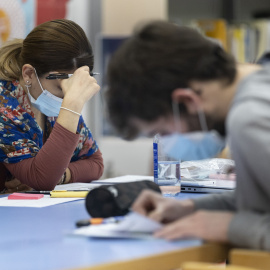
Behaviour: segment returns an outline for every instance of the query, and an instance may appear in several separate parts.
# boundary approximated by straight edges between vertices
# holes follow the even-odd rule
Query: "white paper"
[[[73,234],[82,236],[93,237],[124,238],[147,238],[151,237],[152,233],[162,228],[163,225],[146,217],[139,214],[135,212],[132,212],[125,217],[121,222],[117,223],[110,224],[92,225],[86,226],[75,230]]]
[[[133,182],[145,180],[155,181],[154,180],[153,176],[149,176],[133,175],[126,175],[124,176],[117,177],[111,178],[109,178],[102,180],[93,181],[92,183],[118,183]]]
[[[44,195],[44,197],[40,199],[36,200],[8,200],[8,197],[0,198],[0,208],[1,206],[8,207],[31,207],[38,208],[45,207],[49,206],[63,203],[72,201],[84,199],[85,198],[50,198],[50,195]]]
[[[107,184],[107,185],[112,183],[114,184],[118,183],[133,182],[144,180],[147,180],[154,181],[153,177],[151,176],[146,176],[130,175],[126,175],[124,176],[112,178],[108,178],[103,180],[99,180],[93,181],[90,183],[73,183],[61,185],[57,185],[54,190],[91,190],[91,189],[99,187],[99,186]]]
[[[119,177],[112,178],[108,178],[103,180],[99,180],[93,181],[90,183],[79,183],[81,182],[67,184],[61,185],[57,185],[54,190],[68,190],[66,191],[73,190],[90,190],[98,187],[102,185],[115,184],[119,183],[134,182],[143,180],[147,180],[154,181],[153,177],[151,176],[143,176],[131,175],[128,175]]]
[[[54,189],[55,190],[65,190],[69,191],[76,190],[90,190],[98,187],[102,185],[102,184],[85,183],[80,183],[76,182],[76,183],[65,184],[61,185],[57,185]]]

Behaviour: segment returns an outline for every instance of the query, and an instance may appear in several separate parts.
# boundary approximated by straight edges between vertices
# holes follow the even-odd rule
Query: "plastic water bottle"
[[[164,152],[162,143],[161,142],[161,138],[159,134],[155,134],[153,141],[153,158],[154,178],[154,182],[160,186],[162,186],[161,190],[166,193],[173,194],[180,192],[181,184],[180,179],[181,181],[180,170],[180,161],[174,159],[170,157]],[[173,186],[175,188],[169,188]]]

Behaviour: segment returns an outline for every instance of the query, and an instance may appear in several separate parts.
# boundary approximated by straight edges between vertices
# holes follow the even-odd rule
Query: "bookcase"
[[[270,1],[266,0],[168,0],[168,19],[181,23],[186,23],[193,19],[197,18],[198,19],[207,18],[211,19],[222,18],[231,23],[240,23],[248,21],[252,19],[256,13],[263,13],[270,12]]]
[[[225,31],[221,44],[226,42],[226,50],[233,54],[238,62],[253,62],[264,53],[263,52],[270,49],[270,1],[266,0],[205,0],[201,1],[197,0],[168,0],[168,19],[177,23],[177,24],[194,25],[195,22],[208,20],[207,28],[211,27],[218,29],[217,24],[223,20]],[[213,31],[211,37],[215,37]]]

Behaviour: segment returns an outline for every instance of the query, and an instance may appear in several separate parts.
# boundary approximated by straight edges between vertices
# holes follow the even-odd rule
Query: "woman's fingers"
[[[9,181],[5,182],[6,192],[7,193],[19,192],[32,190],[32,188],[25,184],[23,184],[17,179],[15,178]]]
[[[13,189],[20,185],[22,183],[17,179],[15,178],[9,181],[5,182],[5,187],[8,189]]]

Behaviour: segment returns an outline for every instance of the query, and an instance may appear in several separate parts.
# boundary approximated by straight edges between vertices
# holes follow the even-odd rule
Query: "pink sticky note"
[[[9,201],[10,200],[35,200],[43,198],[45,196],[42,194],[34,194],[18,193],[14,193],[8,196]]]

